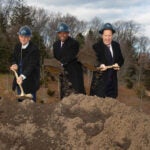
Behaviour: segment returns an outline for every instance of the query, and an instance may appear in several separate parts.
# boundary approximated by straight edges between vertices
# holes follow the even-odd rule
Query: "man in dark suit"
[[[61,86],[60,97],[62,98],[66,96],[67,96],[73,92],[74,93],[85,93],[84,89],[83,74],[82,67],[81,63],[77,60],[77,56],[79,51],[79,43],[75,40],[69,36],[69,29],[68,25],[64,23],[60,23],[57,28],[57,31],[59,40],[55,42],[53,46],[54,56],[60,63],[64,70],[63,74],[60,75]],[[66,85],[62,85],[63,83],[64,81]],[[67,86],[69,87],[66,87]],[[70,90],[71,89],[73,90]]]
[[[102,40],[92,46],[95,52],[97,57],[98,65],[97,67],[100,67],[100,71],[93,72],[93,77],[92,81],[90,94],[92,95],[96,95],[103,98],[108,97],[116,98],[118,95],[118,87],[117,72],[120,68],[123,65],[124,61],[121,51],[119,43],[116,42],[112,40],[113,36],[114,32],[115,34],[115,30],[113,27],[110,23],[106,23],[99,32],[101,35],[102,33]],[[111,66],[114,68],[108,69],[107,69],[107,66]]]
[[[14,80],[13,85],[13,90],[14,90],[17,88],[18,95],[21,92],[18,86],[18,84],[22,84],[24,92],[27,94],[27,93],[31,93],[34,101],[36,102],[36,93],[39,87],[40,73],[40,64],[39,49],[30,41],[32,33],[30,28],[28,26],[25,26],[21,27],[18,33],[19,40],[20,42],[15,46],[14,51],[12,63],[10,69],[13,70],[17,71],[19,77],[16,81],[16,77]],[[22,99],[18,99],[19,102],[23,101]]]

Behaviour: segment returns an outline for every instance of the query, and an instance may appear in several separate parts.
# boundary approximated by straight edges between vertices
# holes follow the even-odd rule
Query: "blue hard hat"
[[[108,23],[105,23],[107,24],[104,24],[102,28],[100,29],[99,33],[102,34],[103,34],[103,31],[106,30],[111,30],[113,34],[114,33],[116,32],[112,24]]]
[[[65,23],[60,23],[59,25],[58,23],[57,30],[56,32],[58,33],[61,32],[68,32],[69,34],[70,31],[69,26]]]
[[[26,26],[22,26],[19,30],[18,35],[29,36],[33,35],[32,34],[32,32],[29,26],[25,25]]]

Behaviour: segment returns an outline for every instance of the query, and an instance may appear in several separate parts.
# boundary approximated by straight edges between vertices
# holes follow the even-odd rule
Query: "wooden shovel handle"
[[[23,96],[25,95],[22,85],[17,83],[19,86],[21,93],[20,95]],[[14,73],[17,80],[19,78],[17,72],[16,71],[12,69],[12,70]]]
[[[108,66],[105,67],[108,69],[114,68],[114,66],[112,65]],[[101,70],[101,68],[99,67],[95,68],[98,70]]]

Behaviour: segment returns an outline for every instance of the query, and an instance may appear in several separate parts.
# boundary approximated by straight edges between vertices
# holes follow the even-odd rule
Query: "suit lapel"
[[[104,58],[107,63],[107,50],[108,50],[106,46],[103,42],[102,40],[99,45],[100,47],[101,50],[102,48],[103,54],[105,58]],[[112,45],[113,55],[113,61],[115,62],[116,55],[115,46],[113,42],[110,44]]]
[[[113,41],[112,42],[111,46],[112,44],[113,55],[113,59],[115,63],[116,55],[116,51],[115,50],[116,48]]]
[[[101,41],[101,46],[99,46],[103,48],[102,49],[105,59],[106,62],[107,60],[107,49],[106,45],[102,42]]]

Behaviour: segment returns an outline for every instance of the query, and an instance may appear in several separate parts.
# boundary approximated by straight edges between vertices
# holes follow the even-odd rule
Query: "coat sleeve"
[[[79,43],[77,41],[73,41],[69,47],[69,50],[71,50],[67,52],[67,50],[64,56],[64,58],[63,56],[61,62],[65,65],[69,64],[70,62],[77,58],[77,57],[79,50]]]
[[[120,44],[118,44],[118,58],[117,62],[120,67],[124,64],[124,59],[121,51]]]
[[[79,43],[76,41],[74,41],[71,46],[71,52],[69,58],[68,56],[66,60],[67,62],[71,61],[77,57],[79,50]]]
[[[35,68],[36,68],[38,63],[39,63],[40,59],[39,52],[38,48],[36,49],[35,49],[32,51],[31,52],[28,59],[28,65],[26,65],[25,69],[24,69],[22,74],[27,77],[30,76],[30,75]]]
[[[94,44],[93,47],[93,49],[95,52],[97,60],[97,63],[94,65],[97,67],[101,65],[101,64],[105,64],[104,59],[103,61],[102,55],[100,51],[100,47],[99,49],[98,44]]]

